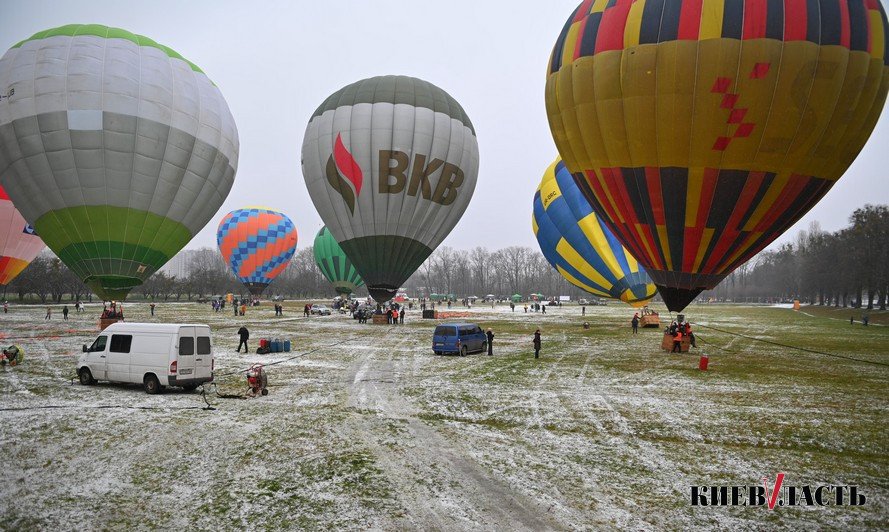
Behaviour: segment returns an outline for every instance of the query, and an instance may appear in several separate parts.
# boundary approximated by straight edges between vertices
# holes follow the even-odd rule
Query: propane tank
[[[708,368],[709,359],[707,354],[702,354],[700,358],[699,365],[699,370],[704,371],[706,371]]]

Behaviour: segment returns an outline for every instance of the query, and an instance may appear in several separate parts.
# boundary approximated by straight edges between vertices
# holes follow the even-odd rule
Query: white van
[[[88,385],[100,380],[113,382],[142,383],[147,393],[154,394],[162,391],[165,386],[180,386],[187,390],[193,390],[202,383],[212,381],[214,363],[209,325],[200,324],[158,324],[117,322],[107,327],[89,347],[83,346],[84,354],[79,357],[77,370],[81,384]]]

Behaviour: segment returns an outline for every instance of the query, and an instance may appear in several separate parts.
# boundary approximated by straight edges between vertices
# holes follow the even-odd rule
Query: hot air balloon
[[[583,178],[585,193],[593,207],[654,280],[669,309],[678,311],[769,244],[815,205],[848,168],[866,142],[882,110],[889,85],[887,19],[879,0],[766,1],[708,0],[643,1],[619,0],[610,2],[586,0],[570,16],[553,50],[546,85],[546,106],[553,137],[568,169]]]
[[[249,207],[231,212],[221,220],[217,233],[217,244],[224,260],[230,267],[238,279],[247,287],[251,294],[258,296],[289,264],[297,246],[297,231],[291,219],[284,214],[270,209],[259,207]]]
[[[0,186],[0,285],[6,285],[14,279],[46,246],[33,229],[14,206],[2,186]]]
[[[569,282],[594,295],[621,300],[633,306],[644,306],[656,293],[656,288],[650,278],[591,208],[581,192],[574,178],[558,158],[546,171],[534,196],[532,226],[543,254],[553,267]]]
[[[175,255],[214,215],[232,188],[238,160],[238,137],[234,120],[219,90],[200,68],[174,51],[146,37],[99,25],[69,25],[41,32],[13,46],[0,60],[0,181],[19,210],[55,254],[104,300],[121,299]]]
[[[315,261],[322,273],[334,287],[337,293],[346,296],[352,293],[364,283],[354,266],[325,225],[316,235],[313,246]]]
[[[302,168],[309,193],[322,219],[367,284],[371,296],[379,302],[387,301],[453,229],[468,205],[476,184],[479,160],[475,131],[463,108],[443,90],[425,81],[403,76],[386,76],[366,79],[344,87],[327,98],[313,114],[307,128],[302,149]]]

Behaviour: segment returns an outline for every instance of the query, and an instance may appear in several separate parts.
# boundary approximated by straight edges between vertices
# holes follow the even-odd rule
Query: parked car
[[[83,354],[78,358],[77,371],[81,384],[90,385],[100,380],[112,382],[141,383],[147,393],[154,394],[163,390],[165,386],[179,386],[187,390],[192,390],[202,383],[213,381],[214,359],[209,325],[199,324],[155,324],[118,322],[107,327],[89,347],[83,345]]]
[[[437,356],[447,353],[456,353],[464,356],[470,352],[483,352],[487,350],[487,338],[483,330],[475,323],[445,323],[437,326],[434,332],[432,349]]]
[[[316,304],[310,308],[310,313],[313,315],[331,315],[332,312],[330,308],[324,305]]]

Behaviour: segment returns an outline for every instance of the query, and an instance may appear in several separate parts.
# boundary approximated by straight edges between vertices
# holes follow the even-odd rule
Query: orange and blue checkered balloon
[[[217,233],[217,243],[223,258],[237,277],[253,295],[259,295],[289,264],[297,245],[297,232],[294,224],[285,214],[266,208],[253,207],[235,210],[224,217],[219,226]]]

